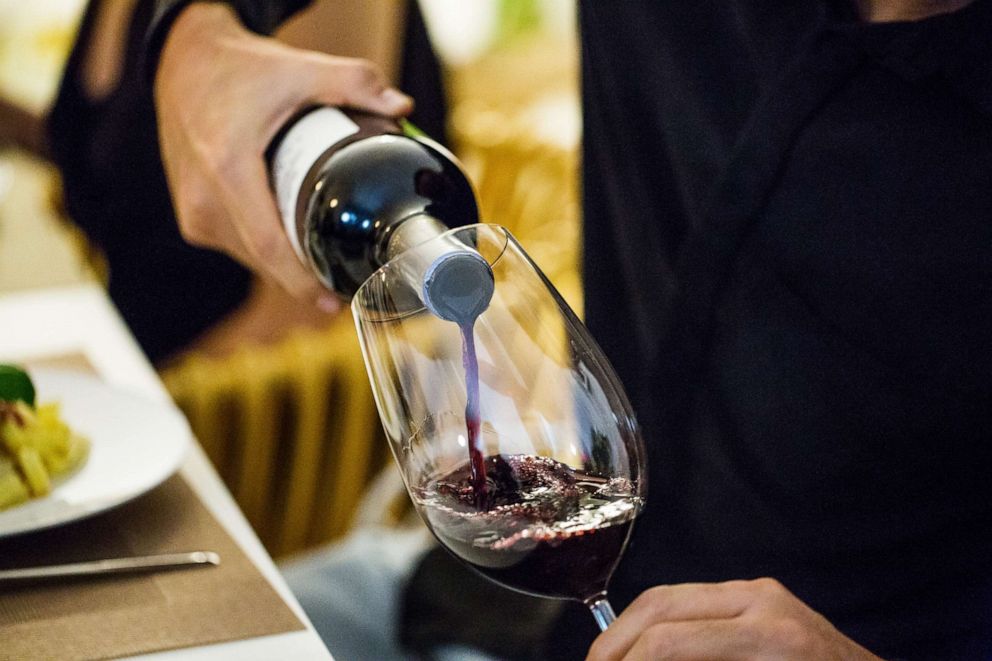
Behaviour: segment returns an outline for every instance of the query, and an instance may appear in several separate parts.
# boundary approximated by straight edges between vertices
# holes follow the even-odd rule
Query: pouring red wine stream
[[[463,365],[465,370],[466,392],[466,407],[465,416],[472,484],[476,506],[480,509],[488,509],[488,498],[487,479],[484,454],[482,449],[478,362],[475,348],[474,331],[475,319],[468,323],[459,323],[463,342]]]

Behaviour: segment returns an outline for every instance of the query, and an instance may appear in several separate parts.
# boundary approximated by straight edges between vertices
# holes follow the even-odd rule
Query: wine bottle
[[[478,222],[478,208],[471,184],[452,154],[405,122],[360,112],[327,107],[310,108],[290,121],[276,136],[267,152],[272,186],[285,229],[298,256],[327,287],[349,299],[374,271],[397,255],[429,241],[450,228]],[[428,309],[439,317],[462,323],[471,321],[487,307],[495,284],[489,264],[471,247],[452,239],[435,241],[417,252],[417,259],[402,260],[409,273],[405,275]]]

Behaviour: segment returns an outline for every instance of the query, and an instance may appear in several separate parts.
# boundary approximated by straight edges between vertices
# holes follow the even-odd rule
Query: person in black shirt
[[[872,658],[872,653],[909,658],[991,658],[992,644],[992,190],[992,2],[893,0],[770,2],[766,0],[581,1],[584,119],[583,186],[587,320],[630,392],[650,449],[651,498],[610,589],[623,614],[591,647],[590,658]],[[290,290],[312,297],[317,290],[280,235],[260,155],[273,130],[300,105],[317,99],[391,114],[407,112],[410,102],[362,66],[342,66],[278,47],[246,31],[227,7],[164,1],[149,46],[166,165],[184,231],[192,240],[221,248],[279,276]],[[582,655],[594,637],[587,613],[569,612],[554,633],[548,654]],[[245,26],[268,31],[303,2],[232,2]]]

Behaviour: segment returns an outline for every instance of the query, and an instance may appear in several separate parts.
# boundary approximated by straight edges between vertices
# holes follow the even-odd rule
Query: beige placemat
[[[202,550],[216,551],[221,557],[221,566],[15,587],[0,585],[0,660],[58,659],[62,661],[112,658],[239,639],[303,629],[303,625],[203,505],[181,476],[176,475],[149,493],[114,510],[89,519],[52,529],[0,540],[0,565],[2,569],[134,555]],[[71,358],[47,363],[85,367],[85,359]]]

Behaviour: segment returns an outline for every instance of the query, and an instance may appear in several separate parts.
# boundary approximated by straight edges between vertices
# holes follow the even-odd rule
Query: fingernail
[[[338,312],[340,308],[340,301],[334,296],[330,294],[320,294],[317,299],[316,304],[319,310],[329,314]]]
[[[385,104],[398,111],[409,107],[413,102],[412,98],[393,88],[387,88],[379,95]]]

